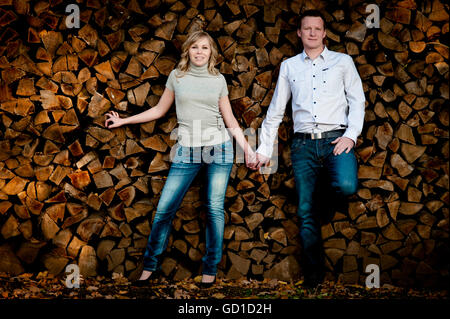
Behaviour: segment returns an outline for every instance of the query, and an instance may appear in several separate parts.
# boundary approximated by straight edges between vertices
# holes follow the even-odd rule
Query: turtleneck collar
[[[208,69],[208,63],[207,63],[202,66],[197,66],[190,62],[189,64],[189,68],[188,73],[195,76],[206,76],[210,75]]]

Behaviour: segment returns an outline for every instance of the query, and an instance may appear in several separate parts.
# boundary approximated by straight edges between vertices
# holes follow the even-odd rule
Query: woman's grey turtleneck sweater
[[[225,127],[219,108],[219,99],[224,96],[228,95],[228,91],[225,79],[222,74],[215,75],[208,72],[207,65],[199,67],[190,63],[189,70],[183,74],[180,70],[174,69],[169,75],[166,85],[167,88],[175,93],[175,101],[178,124],[178,143],[183,146],[197,147],[200,146],[208,146],[220,144],[230,139]]]

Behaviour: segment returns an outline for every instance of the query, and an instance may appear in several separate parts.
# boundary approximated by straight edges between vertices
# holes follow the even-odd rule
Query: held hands
[[[350,138],[341,136],[341,137],[336,138],[335,140],[330,143],[332,144],[336,144],[334,149],[333,152],[334,156],[339,155],[344,151],[347,153],[351,152],[350,151],[354,146],[354,141],[351,139]]]
[[[270,158],[259,153],[256,153],[256,158],[254,162],[250,163],[250,165],[247,165],[250,169],[255,170],[256,170],[262,167],[262,166],[266,166],[269,164],[270,160]]]
[[[245,156],[246,166],[251,169],[253,169],[252,167],[255,165],[256,161],[256,156],[257,156],[255,152],[250,148],[252,147],[247,147],[249,148],[247,152],[245,152]]]
[[[113,111],[106,113],[105,115],[107,118],[105,122],[105,126],[108,128],[116,128],[122,126],[124,123],[124,119],[121,119],[118,113]]]

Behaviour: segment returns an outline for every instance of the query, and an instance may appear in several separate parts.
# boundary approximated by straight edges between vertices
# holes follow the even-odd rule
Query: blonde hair
[[[182,45],[182,49],[181,58],[178,64],[177,68],[179,72],[178,73],[177,77],[182,77],[189,69],[189,61],[190,63],[189,54],[189,48],[197,41],[202,38],[207,38],[209,42],[211,50],[211,54],[208,63],[208,71],[210,74],[217,75],[219,74],[218,70],[215,67],[218,55],[218,50],[216,45],[214,41],[210,35],[204,31],[200,30],[191,33]]]

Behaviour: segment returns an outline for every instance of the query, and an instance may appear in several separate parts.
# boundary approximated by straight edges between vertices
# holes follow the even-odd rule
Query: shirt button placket
[[[312,106],[313,116],[314,128],[317,128],[316,120],[317,116],[315,115],[316,111],[315,108],[317,96],[317,89],[316,91],[317,84],[316,73],[317,75],[316,64],[317,63],[312,62],[312,71],[313,75],[312,84],[313,89],[312,94],[313,102]]]

